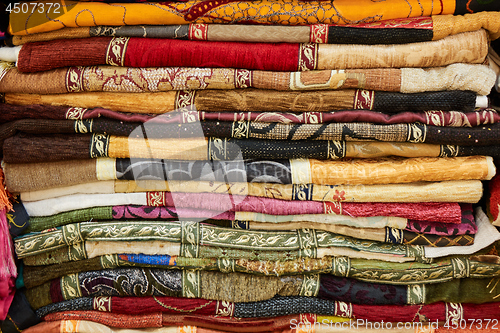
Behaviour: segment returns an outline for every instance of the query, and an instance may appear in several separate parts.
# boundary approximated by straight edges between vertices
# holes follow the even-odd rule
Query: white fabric
[[[147,205],[146,195],[143,191],[138,193],[98,194],[82,194],[70,195],[62,197],[24,203],[24,205],[29,216],[48,216],[68,211],[93,207],[111,206],[120,205]]]
[[[14,47],[0,47],[0,61],[15,62],[17,62],[18,58],[18,55],[22,47],[23,46],[16,46]]]
[[[469,255],[487,247],[500,239],[500,234],[496,228],[491,223],[486,215],[480,207],[477,207],[475,214],[475,218],[478,230],[475,236],[474,244],[469,246],[434,247],[424,246],[425,256],[427,258],[435,258],[453,255]]]
[[[116,183],[113,180],[109,181],[103,181],[73,185],[63,187],[46,189],[42,190],[26,192],[21,192],[20,196],[22,201],[25,203],[27,202],[43,200],[77,194],[111,194],[115,193],[114,184]]]

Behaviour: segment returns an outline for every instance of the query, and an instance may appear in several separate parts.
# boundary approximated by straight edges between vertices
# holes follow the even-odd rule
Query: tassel
[[[6,209],[6,211],[10,211],[13,207],[11,201],[10,203],[9,197],[13,197],[8,192],[5,185],[5,179],[3,171],[3,170],[0,166],[0,210]]]
[[[17,274],[17,269],[14,258],[13,251],[13,246],[9,231],[7,217],[7,213],[5,209],[1,209],[0,212],[0,281],[5,281],[5,279],[15,278]]]

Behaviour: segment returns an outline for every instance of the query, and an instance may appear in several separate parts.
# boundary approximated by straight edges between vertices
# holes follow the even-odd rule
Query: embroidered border
[[[100,257],[100,259],[101,267],[104,269],[112,269],[118,267],[118,256],[115,254],[107,254]]]
[[[201,290],[200,271],[190,270],[182,270],[182,297],[193,298],[201,298]]]
[[[292,179],[292,184],[307,184],[312,183],[312,177],[311,172],[310,163],[308,159],[291,159],[290,164]]]
[[[459,303],[445,303],[446,309],[446,318],[445,320],[447,325],[460,325],[461,320],[463,320],[463,317],[464,313],[462,305]]]
[[[182,90],[177,92],[175,99],[175,108],[176,110],[184,112],[189,111],[195,111],[196,109],[194,105],[196,92],[193,90]]]
[[[326,24],[315,24],[310,26],[310,42],[313,43],[319,43],[324,44],[328,43],[328,25]]]
[[[457,157],[459,153],[459,146],[453,145],[441,145],[440,148],[440,152],[438,157]]]
[[[348,257],[334,257],[332,260],[332,274],[336,276],[344,277],[348,277],[349,273],[350,273],[351,265],[350,258]]]
[[[183,110],[181,113],[182,119],[182,123],[192,123],[200,121],[198,112],[193,110]]]
[[[346,318],[352,318],[352,311],[353,313],[352,304],[350,303],[343,302],[339,301],[336,301],[335,304],[336,305],[335,310],[335,314],[333,315]]]
[[[215,314],[216,316],[233,317],[235,309],[235,305],[233,302],[223,301],[217,301]]]
[[[298,71],[303,71],[314,70],[317,68],[318,54],[319,44],[313,43],[301,43],[299,47]]]
[[[307,124],[316,124],[323,123],[323,113],[321,112],[305,112],[303,113],[304,117],[304,123]]]
[[[131,38],[125,37],[114,37],[110,42],[106,54],[106,64],[115,66],[119,66],[123,67],[124,63],[125,55],[128,43]]]
[[[369,90],[357,89],[355,92],[355,96],[353,108],[356,109],[363,109],[372,110],[373,108],[374,101],[375,97],[375,91],[371,90]]]
[[[164,193],[165,192],[157,191],[149,191],[151,192],[146,192],[146,201],[148,206],[150,206],[161,207],[166,206],[166,199]]]
[[[442,111],[425,111],[426,123],[431,125],[438,126],[444,126],[445,121],[444,112]]]
[[[65,118],[69,120],[79,120],[83,119],[84,114],[89,110],[85,108],[75,107],[71,107],[66,111]]]
[[[426,125],[420,124],[412,123],[407,125],[408,127],[407,129],[408,133],[407,142],[416,143],[424,143],[426,139],[426,135],[427,129]]]
[[[208,141],[208,145],[207,154],[208,160],[226,160],[227,154],[227,141],[226,139],[216,138],[211,137]]]
[[[249,221],[233,220],[231,222],[231,227],[234,229],[241,229],[246,230],[250,229],[249,225]]]
[[[83,297],[82,292],[80,288],[78,276],[78,274],[68,274],[70,275],[62,276],[60,282],[61,292],[64,300],[68,300]]]
[[[249,137],[250,127],[250,122],[248,121],[237,121],[239,122],[234,122],[232,123],[231,134],[232,137],[238,139],[247,138]]]
[[[231,273],[235,272],[235,261],[234,259],[222,258],[217,258],[217,266],[220,272],[225,273]]]
[[[84,67],[78,66],[80,67],[72,67],[68,68],[66,75],[66,90],[71,93],[72,92],[79,92],[84,91],[83,77]]]
[[[111,312],[112,310],[112,306],[111,308],[112,302],[111,303],[112,298],[109,296],[101,296],[97,297],[94,297],[93,302],[93,309],[98,311],[107,312]]]
[[[327,141],[328,143],[328,152],[327,159],[340,159],[345,157],[346,152],[345,145],[345,141],[338,141],[330,140],[332,141]]]
[[[313,184],[293,184],[292,187],[292,199],[290,200],[310,201],[312,200],[313,192]]]
[[[84,242],[84,239],[81,233],[80,226],[79,222],[75,224],[70,224],[62,226],[62,239],[65,245],[71,245],[80,243]]]
[[[315,314],[308,313],[306,314],[300,314],[299,317],[299,323],[303,323],[297,327],[296,333],[315,333],[316,329],[315,328],[315,324],[317,321],[317,315]]]
[[[404,239],[403,235],[404,233],[402,229],[398,229],[389,227],[385,227],[386,233],[385,242],[389,243],[398,244],[402,244],[404,243]]]
[[[456,257],[455,258],[451,258],[451,262],[453,269],[453,278],[456,279],[466,278],[470,276],[470,262],[468,258]]]
[[[192,258],[196,258],[199,256],[200,230],[199,223],[192,221],[181,221],[181,240],[180,255],[183,257]]]
[[[313,274],[309,275],[304,275],[303,281],[301,287],[299,294],[299,296],[314,297],[316,297],[318,294],[320,286],[320,275],[318,274]]]
[[[331,214],[338,215],[342,215],[342,202],[338,202],[324,201],[323,204],[324,210],[324,214]]]
[[[109,135],[101,134],[93,134],[91,139],[90,146],[90,158],[107,157],[108,157],[110,136]]]
[[[208,25],[206,24],[190,24],[189,27],[189,39],[191,40],[204,41],[208,40]]]
[[[79,243],[73,244],[68,247],[68,259],[71,261],[78,261],[83,260],[88,258],[85,246],[85,242],[81,242]]]
[[[419,284],[415,285],[408,285],[407,288],[407,304],[425,304],[425,298],[426,288],[425,284]]]
[[[234,76],[235,88],[239,89],[240,88],[248,88],[252,86],[252,71],[251,71],[244,69],[237,69],[235,70],[234,71]]]
[[[90,133],[92,133],[93,129],[93,119],[86,119],[84,120],[75,120],[74,127],[75,133],[85,134]]]

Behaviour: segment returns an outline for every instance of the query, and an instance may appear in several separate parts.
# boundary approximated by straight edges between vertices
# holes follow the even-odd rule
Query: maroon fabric
[[[282,71],[296,71],[298,67],[298,56],[299,48],[298,44],[286,43],[257,43],[190,41],[170,39],[138,38],[130,38],[125,57],[124,66],[137,67],[160,67],[164,66],[181,67],[222,67]]]
[[[107,47],[110,41],[110,37],[92,37],[81,39],[68,39],[54,40],[46,42],[37,42],[24,44],[18,56],[17,67],[20,72],[33,72],[44,71],[55,68],[73,66],[90,66],[94,65],[105,64]]]

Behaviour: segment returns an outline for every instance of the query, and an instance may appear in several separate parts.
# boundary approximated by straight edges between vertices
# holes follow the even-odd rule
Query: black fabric
[[[431,41],[433,37],[433,31],[430,29],[418,29],[396,28],[362,28],[335,26],[329,26],[328,35],[328,44],[363,44],[367,45],[382,44],[400,44]]]
[[[36,314],[41,318],[51,313],[65,311],[85,311],[85,310],[89,311],[93,310],[93,297],[83,297],[80,298],[64,301],[63,302],[53,303],[36,310]]]
[[[14,199],[13,208],[7,213],[9,225],[9,231],[12,237],[16,237],[24,233],[24,231],[28,228],[29,224],[29,216],[22,202],[21,203],[17,197]]]
[[[407,287],[403,285],[393,285],[362,282],[354,279],[333,276],[333,275],[321,274],[320,287],[317,298],[326,299],[334,301],[339,301],[348,302],[356,304],[374,305],[391,304],[398,304],[402,305],[407,304]]]
[[[335,315],[335,302],[311,297],[289,297],[277,296],[269,300],[257,302],[235,303],[234,317],[250,318],[255,317],[275,317],[293,314],[312,313],[319,315]]]
[[[189,25],[173,25],[171,26],[167,25],[165,26],[102,26],[90,27],[89,31],[91,37],[101,36],[112,37],[138,37],[157,38],[180,39],[186,40],[189,39]]]
[[[500,1],[496,0],[456,0],[456,5],[454,15],[462,15],[470,13],[474,13],[484,11],[500,11]]]
[[[393,113],[407,111],[425,111],[430,110],[453,111],[471,112],[475,109],[477,93],[469,91],[452,91],[430,92],[408,94],[376,91],[372,110],[389,113]]]
[[[261,182],[272,183],[291,184],[291,172],[289,160],[261,161],[255,161],[251,160],[243,161],[186,161],[135,159],[116,159],[116,174],[118,179],[133,180],[195,180],[231,182]]]
[[[3,333],[16,333],[35,325],[40,322],[40,317],[33,311],[26,298],[22,289],[21,290],[17,290],[13,300],[9,309],[7,319],[2,322],[0,331]]]

